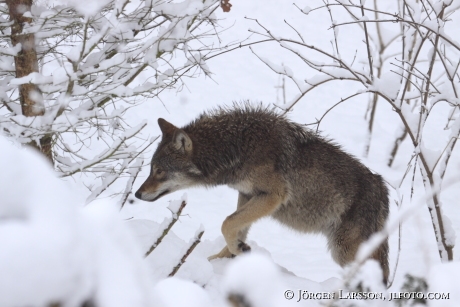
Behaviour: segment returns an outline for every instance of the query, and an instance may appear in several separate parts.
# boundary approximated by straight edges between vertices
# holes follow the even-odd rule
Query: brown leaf
[[[231,0],[221,0],[221,7],[223,10],[223,12],[230,12],[230,10],[232,6],[233,5],[228,2]]]

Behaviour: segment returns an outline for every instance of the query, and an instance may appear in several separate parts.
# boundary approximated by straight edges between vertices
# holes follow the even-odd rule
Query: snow
[[[79,306],[86,300],[90,299],[100,306],[148,306],[150,299],[149,289],[152,283],[147,277],[141,251],[134,238],[133,233],[129,232],[111,203],[106,201],[95,202],[92,206],[83,208],[78,205],[76,196],[69,185],[58,178],[43,157],[29,149],[19,149],[1,136],[0,141],[0,169],[0,193],[2,197],[0,204],[0,238],[2,245],[0,256],[0,306],[43,306],[58,302],[65,302],[65,306]]]
[[[69,64],[65,66],[59,68],[54,71],[52,77],[53,75],[53,85],[55,85],[68,81],[70,77],[70,79],[75,79],[76,75],[73,72]]]
[[[23,77],[12,79],[9,84],[15,85],[26,84],[26,83],[43,84],[49,83],[52,79],[51,77],[43,76],[42,74],[35,72],[33,72],[28,75]]]
[[[180,207],[182,203],[187,201],[187,195],[188,194],[184,193],[181,198],[181,200],[174,200],[169,203],[168,208],[172,213],[176,214]]]
[[[421,4],[418,2],[414,0],[409,0],[406,2],[411,11],[411,13],[413,17],[415,22],[420,22],[421,18]]]
[[[439,157],[441,157],[442,152],[439,150],[433,150],[425,146],[423,139],[420,148],[420,150],[424,157],[428,165],[430,170],[434,170],[434,168],[438,161]]]
[[[153,299],[154,306],[171,307],[181,307],[185,306],[190,307],[208,307],[213,305],[208,295],[204,289],[197,285],[188,281],[173,277],[171,278],[167,278],[157,283],[153,291],[154,301]]]
[[[400,86],[401,77],[395,73],[391,72],[386,72],[379,78],[374,78],[373,84],[367,88],[372,91],[377,91],[381,92],[386,95],[389,99],[394,100],[396,99]]]
[[[227,297],[231,295],[240,296],[246,299],[250,306],[256,306],[279,307],[287,305],[287,301],[283,296],[279,295],[286,287],[282,280],[280,270],[265,256],[254,253],[248,255],[243,255],[228,265],[226,271],[226,275],[223,281],[223,287]]]
[[[406,103],[402,103],[401,108],[401,112],[406,120],[407,124],[407,125],[412,132],[412,133],[416,134],[418,129],[418,127],[420,120],[420,115],[413,112],[413,110],[412,106]]]
[[[100,13],[100,9],[107,5],[111,2],[110,0],[106,0],[90,1],[91,2],[76,0],[55,0],[55,2],[64,4],[75,8],[77,11],[85,16],[92,16],[98,14],[99,11]],[[124,1],[118,0],[115,2],[122,2]]]
[[[446,238],[445,242],[447,245],[454,246],[456,241],[456,234],[451,221],[449,217],[444,214],[442,216],[443,224],[445,232],[445,238]]]
[[[430,284],[429,285],[429,292],[448,293],[449,295],[449,299],[438,299],[430,301],[429,306],[436,307],[453,306],[452,302],[458,302],[460,298],[459,286],[457,277],[460,273],[460,262],[452,262],[448,263],[438,264],[431,267],[429,275]]]

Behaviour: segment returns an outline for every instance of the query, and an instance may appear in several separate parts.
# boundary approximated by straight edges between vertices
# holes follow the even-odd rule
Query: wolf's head
[[[187,133],[161,118],[158,118],[158,124],[163,134],[162,139],[151,161],[151,168],[149,176],[134,195],[138,198],[147,201],[154,201],[172,192],[198,184],[198,180],[201,175],[200,171],[192,161],[193,149],[193,144],[191,139]]]

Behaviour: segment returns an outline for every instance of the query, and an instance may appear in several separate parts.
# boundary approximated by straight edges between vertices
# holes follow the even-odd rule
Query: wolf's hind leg
[[[208,260],[209,260],[220,258],[230,258],[235,256],[229,251],[227,246],[225,246],[220,252],[216,254],[209,257],[208,256]],[[243,207],[250,199],[250,197],[244,194],[240,193],[239,193],[237,206],[237,210]],[[238,240],[241,242],[245,242],[250,226],[250,225],[240,230],[238,234]]]
[[[333,259],[342,267],[351,262],[354,261],[356,254],[361,244],[367,241],[372,234],[365,231],[362,226],[362,223],[355,223],[352,221],[342,223],[342,224],[331,238],[329,238],[329,246],[331,249]],[[388,260],[388,243],[386,239],[381,245],[370,257],[378,261],[381,266],[383,274],[383,281],[385,285],[388,280],[389,271]]]

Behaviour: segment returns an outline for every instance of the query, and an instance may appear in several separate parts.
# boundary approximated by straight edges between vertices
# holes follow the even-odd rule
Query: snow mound
[[[143,267],[142,254],[133,236],[120,219],[114,206],[107,202],[97,202],[85,208],[79,206],[73,199],[79,199],[64,181],[57,178],[46,160],[32,149],[17,148],[6,139],[0,137],[0,204],[0,239],[2,243],[0,258],[0,306],[46,306],[57,302],[62,306],[80,306],[85,301],[92,301],[98,306],[145,306],[149,304],[149,283]]]
[[[229,300],[236,300],[242,304],[246,303],[250,306],[259,307],[279,307],[286,306],[288,301],[282,295],[287,289],[283,281],[282,275],[280,271],[267,256],[252,252],[251,254],[245,255],[241,255],[236,258],[228,265],[223,282],[224,291]]]
[[[175,277],[171,277],[163,280],[157,283],[153,291],[154,301],[154,306],[171,307],[208,307],[213,306],[209,297],[203,288],[189,281],[184,280]]]
[[[429,306],[451,306],[458,305],[460,301],[460,288],[458,282],[458,276],[460,276],[460,262],[456,261],[454,262],[450,262],[437,264],[433,266],[430,270],[428,281],[429,289],[430,294],[435,292],[434,299],[429,300]],[[449,298],[440,299],[441,295],[445,295],[448,294]]]

